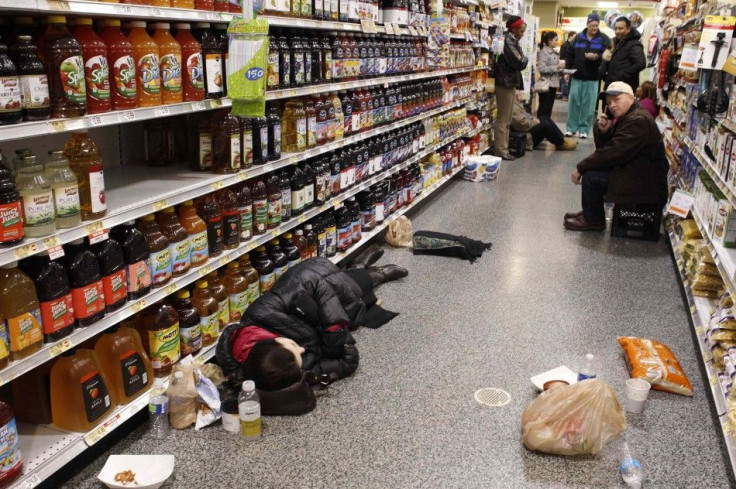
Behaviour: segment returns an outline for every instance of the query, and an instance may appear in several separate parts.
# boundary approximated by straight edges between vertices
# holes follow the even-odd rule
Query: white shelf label
[[[160,17],[161,15],[161,11],[159,8],[153,7],[151,7],[147,9],[149,16],[154,17]]]
[[[121,15],[131,15],[132,13],[132,9],[130,5],[119,5],[117,8],[118,13]]]
[[[84,119],[84,123],[85,127],[95,127],[99,126],[103,124],[103,120],[100,116],[94,115],[96,116],[88,116]]]
[[[88,238],[91,245],[101,242],[109,238],[108,229],[101,229],[89,235]]]
[[[58,246],[52,247],[48,249],[48,255],[50,260],[55,260],[64,256],[64,252],[62,247],[63,246],[59,245]]]
[[[122,113],[118,114],[119,117],[119,121],[122,123],[131,122],[136,120],[136,115],[134,111],[133,110],[129,110],[128,111],[120,112]]]
[[[37,473],[33,473],[16,487],[16,489],[31,489],[35,487],[41,483],[41,479]]]
[[[394,34],[394,30],[393,25],[389,23],[385,23],[384,27],[385,27],[386,34],[390,34],[392,35]]]
[[[205,110],[206,108],[206,106],[204,102],[202,101],[198,101],[200,102],[196,102],[192,103],[192,110],[197,111]]]
[[[154,114],[158,117],[168,116],[170,114],[170,110],[168,106],[163,106],[154,110]]]
[[[690,210],[694,203],[694,197],[692,193],[680,189],[676,189],[667,208],[667,212],[674,215],[684,218],[688,216]]]
[[[147,304],[145,299],[142,299],[132,304],[131,307],[132,310],[137,313],[138,312],[145,308]]]

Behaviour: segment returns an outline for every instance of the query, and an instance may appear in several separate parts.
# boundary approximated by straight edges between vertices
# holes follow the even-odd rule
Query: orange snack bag
[[[630,374],[634,378],[639,378],[647,381],[652,385],[652,389],[684,395],[692,397],[692,386],[675,356],[667,346],[655,340],[633,337],[619,337],[618,341],[625,354]]]

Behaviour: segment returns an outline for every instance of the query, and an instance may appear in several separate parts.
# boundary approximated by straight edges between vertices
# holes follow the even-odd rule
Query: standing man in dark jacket
[[[497,118],[494,128],[494,149],[493,154],[507,160],[515,160],[514,156],[510,155],[508,149],[509,131],[516,91],[523,89],[523,83],[521,73],[527,66],[528,58],[522,53],[519,41],[523,36],[526,29],[526,23],[519,16],[512,16],[505,22],[508,30],[505,36],[504,49],[495,66],[495,91],[497,107]]]
[[[573,43],[576,33],[574,32],[568,32],[566,35],[566,39],[560,49],[560,60],[566,62],[572,50]],[[561,78],[561,96],[563,101],[567,101],[568,99],[570,84],[570,76],[566,74]]]
[[[601,55],[611,45],[608,37],[599,31],[600,16],[594,13],[587,17],[587,27],[575,37],[571,51],[566,60],[566,68],[576,70],[572,77],[569,99],[568,117],[565,136],[571,137],[577,134],[580,138],[585,139],[590,131],[595,111],[599,87],[599,76],[598,69],[602,60]]]
[[[599,73],[607,88],[612,82],[619,81],[627,83],[635,92],[639,85],[639,74],[646,66],[646,62],[643,47],[640,41],[641,35],[636,29],[632,29],[630,20],[623,15],[615,21],[615,33],[614,46],[612,50],[607,50],[603,55],[603,61],[599,69]]]
[[[615,124],[604,116],[599,119],[594,131],[596,151],[578,164],[572,175],[573,184],[582,184],[582,212],[565,214],[564,227],[572,231],[605,230],[604,200],[618,204],[653,204],[664,206],[667,200],[667,182],[668,164],[661,135],[652,116],[636,102],[633,90],[624,82],[612,82],[605,93],[607,105],[616,120]]]

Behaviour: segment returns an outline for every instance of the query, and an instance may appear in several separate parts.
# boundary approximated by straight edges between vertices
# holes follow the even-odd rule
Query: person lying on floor
[[[632,88],[624,82],[612,82],[604,93],[610,115],[601,117],[594,128],[595,151],[579,163],[571,177],[573,184],[582,185],[582,211],[564,215],[564,227],[571,231],[605,230],[604,201],[619,204],[652,204],[664,206],[667,200],[667,182],[668,164],[661,134],[652,116],[636,102]]]
[[[308,372],[314,376],[326,376],[326,382],[350,376],[358,367],[359,355],[351,332],[361,326],[376,328],[393,319],[398,314],[379,308],[373,289],[384,282],[406,277],[408,273],[404,268],[394,265],[372,266],[384,253],[378,245],[373,245],[353,261],[349,269],[341,270],[329,260],[319,257],[307,260],[288,270],[270,291],[262,295],[248,307],[239,324],[228,325],[220,336],[216,350],[217,362],[235,386],[244,380],[254,380],[257,388],[262,392],[261,401],[264,414],[300,414],[311,410],[304,389],[308,389],[303,373]],[[269,397],[269,393],[283,393]]]
[[[531,116],[524,108],[520,99],[520,95],[517,95],[512,111],[512,117],[510,126],[513,131],[522,132],[526,133],[526,150],[529,151],[533,149],[546,139],[555,145],[556,149],[561,150],[574,150],[577,146],[577,141],[565,138],[562,132],[552,120],[544,117],[541,121]]]

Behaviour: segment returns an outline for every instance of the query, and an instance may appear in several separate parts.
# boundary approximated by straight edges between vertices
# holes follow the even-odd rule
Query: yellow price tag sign
[[[102,221],[98,221],[86,225],[85,228],[85,232],[89,235],[101,230],[104,228],[103,222]]]
[[[271,234],[273,238],[277,238],[280,234],[280,233],[279,229],[274,229]]]
[[[701,326],[702,327],[696,327],[695,330],[698,335],[702,335],[703,334],[705,329]]]
[[[333,199],[331,203],[332,206],[336,208],[338,207],[341,201],[339,200],[341,199]]]
[[[104,425],[97,428],[86,435],[84,439],[88,446],[91,446],[95,444],[100,440],[106,436],[108,428]]]
[[[289,158],[289,164],[296,164],[298,161],[298,157],[294,156],[293,156]]]
[[[58,356],[65,351],[71,349],[74,345],[71,339],[68,338],[53,345],[48,349],[50,358],[53,358]]]
[[[156,202],[152,204],[152,208],[154,212],[156,212],[168,207],[168,204],[166,199],[162,199],[162,200]]]
[[[244,180],[248,179],[248,173],[247,171],[243,171],[238,173],[237,178],[239,182],[246,181]]]
[[[229,256],[224,256],[220,258],[219,261],[220,266],[224,266],[230,262],[231,261]]]
[[[223,182],[221,181],[216,181],[211,184],[211,188],[214,190],[218,190],[223,188],[224,186]]]
[[[49,122],[49,125],[52,132],[63,132],[67,130],[67,125],[65,120],[55,120]]]
[[[210,265],[206,265],[199,269],[199,276],[202,277],[212,272],[212,268]]]
[[[176,291],[178,287],[177,284],[171,284],[164,288],[164,293],[168,295],[172,294]]]
[[[704,352],[706,353],[703,356],[703,358],[706,363],[710,363],[713,359],[713,357],[712,353],[708,352]]]
[[[44,246],[48,249],[61,245],[61,241],[59,237],[55,235],[56,236],[51,236],[43,239]]]
[[[691,305],[690,309],[690,313],[693,314],[697,311],[695,310],[697,310],[695,305]]]
[[[18,248],[14,250],[14,255],[16,259],[21,259],[29,256],[34,254],[38,252],[38,247],[36,243],[29,243]]]
[[[139,312],[146,307],[146,299],[142,299],[132,304],[131,308],[135,313]]]
[[[302,215],[300,215],[298,219],[298,221],[300,224],[305,222],[306,220],[306,216]]]
[[[709,381],[712,386],[714,386],[717,384],[718,380],[716,374],[711,374],[710,378],[709,376]]]
[[[203,356],[201,355],[199,355],[193,359],[193,363],[199,365],[203,364],[205,361]]]

